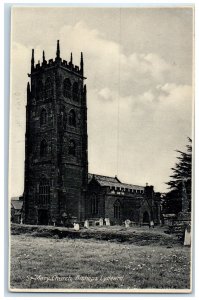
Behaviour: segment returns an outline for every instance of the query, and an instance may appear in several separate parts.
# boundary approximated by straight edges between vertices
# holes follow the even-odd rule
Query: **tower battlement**
[[[43,50],[43,58],[42,62],[38,61],[39,62],[35,64],[34,55],[34,49],[32,49],[31,69],[31,74],[38,72],[39,72],[42,70],[47,69],[53,67],[59,66],[69,71],[74,73],[79,76],[84,77],[83,70],[83,54],[81,51],[80,66],[74,65],[73,62],[73,57],[72,53],[69,61],[65,60],[60,57],[60,53],[59,40],[57,42],[57,48],[56,55],[55,59],[49,59],[48,62],[45,58],[45,53]]]

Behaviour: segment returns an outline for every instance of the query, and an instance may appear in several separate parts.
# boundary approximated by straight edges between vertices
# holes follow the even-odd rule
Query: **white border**
[[[117,0],[113,1],[112,0],[106,1],[84,1],[80,0],[71,2],[66,0],[65,1],[61,0],[57,3],[51,0],[45,1],[46,0],[40,1],[12,1],[11,4],[20,5],[42,5],[64,5],[68,4],[72,6],[80,5],[87,6],[122,6],[133,5],[146,6],[150,5],[157,6],[178,6],[195,5],[195,24],[196,34],[195,32],[196,40],[195,61],[196,71],[195,80],[196,84],[195,105],[195,173],[196,177],[195,192],[195,233],[197,232],[199,223],[198,210],[198,206],[199,196],[197,183],[199,168],[199,158],[198,130],[199,122],[198,118],[199,114],[198,95],[198,58],[199,49],[198,45],[199,15],[199,0],[192,1],[188,0],[184,2],[176,0],[175,2],[171,1],[166,2],[161,0],[154,2],[145,0],[144,3],[138,3],[138,1],[129,1],[127,0],[123,3]],[[4,48],[3,50],[4,42],[4,4],[9,3],[11,1],[1,0],[0,3],[0,29],[2,42],[0,50],[1,55],[1,83],[3,83],[4,77]],[[182,296],[176,295],[179,298],[190,297],[194,298],[199,297],[199,293],[197,283],[199,280],[197,272],[198,268],[198,259],[197,255],[198,251],[198,241],[195,235],[194,264],[195,270],[196,272],[193,284],[193,291],[192,295],[187,294]],[[0,88],[1,97],[0,120],[0,133],[1,141],[4,141],[3,128],[8,123],[7,116],[9,111],[5,111],[5,120],[4,122],[3,90],[4,89]],[[1,161],[0,169],[2,173],[0,184],[0,191],[4,190],[5,196],[7,187],[4,183],[6,183],[6,177],[3,181],[3,174],[5,174],[4,165],[7,166],[7,161],[4,162],[4,149],[1,145],[0,149]],[[11,293],[8,294],[4,289],[4,280],[7,281],[7,278],[1,278],[0,283],[0,292],[1,298],[13,299],[13,297],[18,296]],[[6,224],[3,217],[4,211],[3,194],[1,198],[1,205],[0,227],[2,231],[1,234],[2,241],[1,246],[4,242],[4,225]],[[38,293],[32,295],[42,299],[52,297],[70,296],[72,295],[55,294],[49,295],[45,298],[46,294],[40,297]],[[156,295],[146,295],[143,297],[168,297],[171,299],[175,299],[175,295]],[[4,265],[4,255],[2,247],[0,249],[0,266]],[[118,296],[123,297],[122,295],[107,296],[98,294],[98,296],[102,296],[107,299],[118,297]],[[23,293],[21,296],[31,300],[30,294]],[[140,295],[133,295],[133,298],[137,299],[144,296]],[[73,295],[72,297],[79,300],[82,296]],[[84,297],[91,297],[91,295],[85,294]],[[4,136],[8,136],[8,132],[6,131]],[[5,51],[9,53],[9,48]],[[4,101],[9,101],[6,98]],[[126,295],[128,298],[130,295]]]

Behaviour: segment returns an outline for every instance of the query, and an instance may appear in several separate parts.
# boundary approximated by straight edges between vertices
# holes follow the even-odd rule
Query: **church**
[[[153,186],[139,186],[131,184],[122,183],[119,178],[88,173],[88,147],[87,124],[87,94],[84,71],[83,53],[80,55],[80,66],[73,65],[73,58],[71,53],[70,61],[61,60],[59,40],[57,42],[56,57],[47,61],[44,52],[42,62],[35,63],[33,49],[32,51],[30,79],[27,86],[25,150],[24,202],[23,207],[26,224],[57,225],[66,225],[69,219],[80,223],[86,220],[96,225],[99,218],[109,219],[111,224],[121,224],[128,219],[136,224],[148,223],[152,221],[156,224],[160,224],[160,194],[154,192]]]

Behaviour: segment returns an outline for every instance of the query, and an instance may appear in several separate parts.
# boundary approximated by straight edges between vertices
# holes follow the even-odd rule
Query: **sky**
[[[23,194],[24,174],[24,150],[26,90],[30,69],[31,49],[34,48],[36,61],[42,60],[42,51],[45,50],[46,59],[55,58],[56,48],[56,42],[59,38],[62,59],[69,60],[72,51],[74,64],[79,65],[81,51],[83,51],[87,91],[88,119],[88,150],[89,172],[111,176],[117,175],[121,181],[138,185],[153,184],[156,191],[163,192],[167,191],[167,182],[171,173],[171,168],[175,165],[177,154],[174,149],[185,150],[188,136],[192,138],[193,106],[193,47],[192,8],[65,8],[48,7],[44,8],[16,7],[12,10],[11,48],[10,146],[10,156],[9,183],[12,197]]]

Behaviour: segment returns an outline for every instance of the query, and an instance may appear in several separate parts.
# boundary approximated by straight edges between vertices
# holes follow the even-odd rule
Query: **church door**
[[[41,225],[48,225],[48,211],[45,209],[41,209],[39,210],[38,211],[38,224]]]
[[[146,210],[143,214],[143,223],[149,223],[149,215],[147,211]]]

